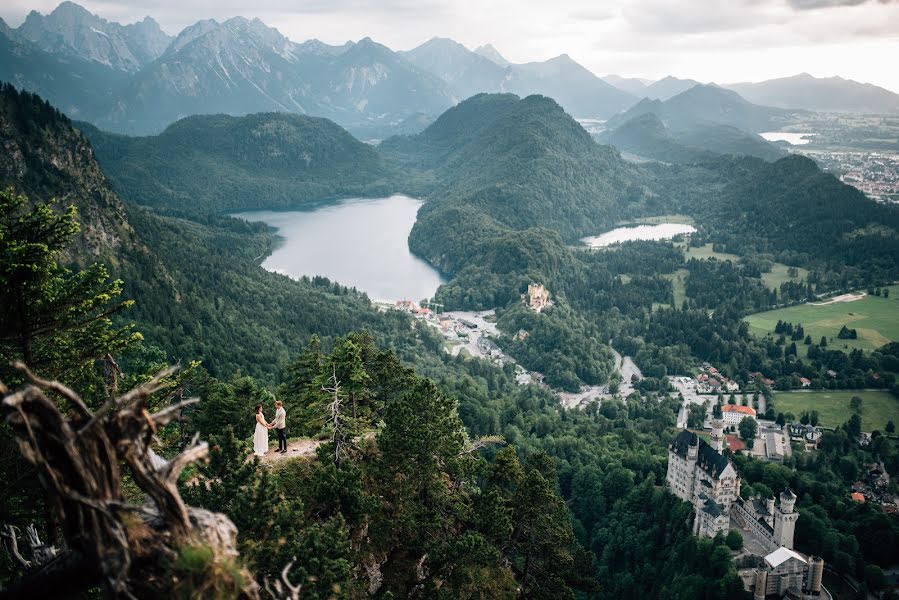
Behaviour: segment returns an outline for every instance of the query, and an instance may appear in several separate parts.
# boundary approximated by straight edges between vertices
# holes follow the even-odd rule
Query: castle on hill
[[[729,458],[724,453],[726,442],[724,431],[725,423],[720,406],[715,406],[712,413],[710,443],[688,430],[681,431],[668,447],[667,488],[675,496],[692,504],[694,510],[693,535],[713,538],[719,535],[727,535],[732,525],[750,533],[765,552],[765,557],[758,556],[758,566],[754,569],[751,584],[755,600],[792,593],[800,598],[820,596],[822,590],[821,577],[824,562],[818,557],[805,557],[793,550],[795,525],[800,513],[795,511],[796,495],[785,489],[779,496],[779,500],[754,496],[744,500],[740,495],[741,480]]]

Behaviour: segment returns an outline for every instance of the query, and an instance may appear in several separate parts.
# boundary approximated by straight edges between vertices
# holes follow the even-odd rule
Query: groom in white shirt
[[[287,452],[287,442],[285,433],[286,423],[286,412],[280,400],[275,402],[276,411],[273,425],[276,431],[278,439],[278,452],[285,453]]]

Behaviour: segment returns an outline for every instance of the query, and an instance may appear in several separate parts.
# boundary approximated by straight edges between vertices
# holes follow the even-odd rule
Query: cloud
[[[787,0],[788,4],[793,8],[799,10],[808,10],[857,6],[868,2],[872,0]],[[896,2],[898,0],[874,0],[881,4],[887,4]]]
[[[682,3],[673,3],[667,0],[642,0],[641,2],[628,4],[623,13],[624,18],[634,31],[665,35],[680,34],[703,34],[750,29],[786,22],[791,16],[780,5],[764,0],[745,0],[738,2],[731,0],[694,0],[687,5]]]
[[[613,18],[617,15],[617,11],[606,8],[592,7],[573,11],[568,13],[568,17],[575,20],[592,21],[605,21]]]

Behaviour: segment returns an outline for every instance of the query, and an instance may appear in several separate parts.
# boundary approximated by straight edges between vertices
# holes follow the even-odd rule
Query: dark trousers
[[[276,432],[278,437],[278,450],[287,450],[287,442],[285,432],[285,428],[276,428]]]

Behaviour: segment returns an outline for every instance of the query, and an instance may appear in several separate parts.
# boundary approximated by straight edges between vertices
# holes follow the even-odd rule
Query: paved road
[[[622,357],[615,349],[610,347],[614,357],[614,370],[621,374],[622,378],[617,395],[622,398],[629,396],[634,390],[631,381],[632,376],[636,375],[637,379],[642,379],[642,374],[640,370],[629,356]],[[596,399],[600,400],[614,397],[608,391],[608,385],[600,386],[586,386],[578,393],[562,392],[558,394],[562,405],[568,408],[576,407],[588,401]]]

